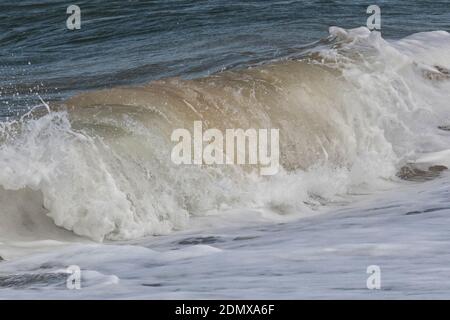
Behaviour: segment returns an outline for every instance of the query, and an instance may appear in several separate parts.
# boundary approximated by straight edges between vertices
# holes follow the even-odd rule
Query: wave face
[[[56,225],[99,241],[129,239],[155,234],[164,234],[184,227],[190,217],[233,208],[263,208],[283,214],[303,212],[332,201],[339,200],[350,193],[373,190],[393,180],[401,165],[422,153],[448,149],[449,135],[436,127],[448,124],[450,112],[449,105],[450,33],[439,31],[415,34],[397,41],[386,41],[378,33],[362,28],[347,30],[331,27],[329,37],[305,55],[259,65],[244,69],[228,71],[193,80],[173,78],[153,82],[147,85],[88,92],[74,97],[53,108],[48,114],[32,113],[20,120],[0,123],[0,196],[2,200],[0,219],[16,219],[26,233],[25,221],[34,221],[36,215],[48,215]],[[281,172],[271,177],[258,176],[254,168],[235,166],[177,166],[170,161],[170,154],[174,144],[169,138],[176,127],[192,130],[194,121],[202,121],[204,129],[251,128],[278,128],[280,132]],[[12,223],[0,224],[0,233],[8,235]]]

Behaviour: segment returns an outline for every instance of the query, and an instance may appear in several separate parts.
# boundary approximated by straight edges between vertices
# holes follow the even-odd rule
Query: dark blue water
[[[0,115],[4,117],[19,113],[38,102],[36,93],[49,100],[59,100],[84,90],[147,82],[156,79],[175,76],[196,77],[226,69],[279,58],[301,49],[303,45],[316,41],[327,36],[329,26],[352,28],[365,25],[367,20],[366,7],[371,4],[378,4],[382,11],[382,33],[385,38],[399,38],[419,31],[443,30],[450,31],[450,1],[319,1],[246,1],[224,0],[200,1],[195,0],[147,1],[102,1],[98,0],[62,1],[57,0],[49,1],[28,0],[22,1],[0,0]],[[66,25],[66,8],[71,4],[77,4],[81,9],[81,30],[67,30]]]

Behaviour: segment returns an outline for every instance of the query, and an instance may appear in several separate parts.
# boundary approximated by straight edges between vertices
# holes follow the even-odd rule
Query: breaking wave
[[[36,216],[48,216],[58,226],[98,241],[129,239],[155,234],[162,234],[185,227],[190,217],[233,208],[264,208],[283,214],[301,213],[342,198],[351,193],[373,190],[397,179],[396,174],[403,165],[425,153],[449,149],[449,135],[437,127],[449,124],[450,60],[450,34],[443,31],[419,33],[397,41],[386,41],[379,33],[363,28],[346,30],[332,26],[329,37],[305,53],[243,69],[226,71],[206,77],[192,80],[173,78],[157,81],[144,85],[83,93],[60,104],[51,106],[52,111],[36,110],[18,120],[0,123],[0,233],[2,237],[19,237],[41,221]],[[175,128],[191,129],[194,121],[202,121],[205,128],[225,129],[230,128],[278,128],[280,133],[281,172],[274,176],[259,176],[254,168],[246,166],[177,166],[170,161],[170,154],[174,144],[169,138]]]

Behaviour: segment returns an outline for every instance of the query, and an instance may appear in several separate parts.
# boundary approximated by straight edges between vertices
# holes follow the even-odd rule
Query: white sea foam
[[[119,298],[152,299],[251,299],[342,298],[376,299],[397,298],[407,299],[430,298],[447,298],[450,286],[449,273],[448,230],[450,206],[448,195],[449,175],[439,179],[419,184],[404,185],[397,190],[372,196],[361,196],[351,205],[329,207],[328,213],[285,223],[255,223],[246,226],[230,225],[183,231],[167,237],[160,237],[138,240],[133,246],[128,243],[75,245],[0,262],[0,298],[115,299]],[[81,268],[81,290],[68,290],[65,285],[65,267],[75,264]],[[368,265],[378,265],[381,271],[381,290],[368,290],[366,286]],[[239,210],[236,215],[247,216],[246,210]]]

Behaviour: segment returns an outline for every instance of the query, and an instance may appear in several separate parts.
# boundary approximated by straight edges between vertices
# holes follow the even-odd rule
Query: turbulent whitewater
[[[94,240],[123,240],[167,233],[185,228],[191,217],[209,215],[239,208],[264,210],[284,217],[300,216],[334,203],[351,201],[351,194],[366,193],[403,183],[398,176],[400,169],[431,152],[442,152],[418,162],[425,171],[429,166],[450,163],[445,150],[449,149],[450,137],[440,126],[450,125],[450,34],[444,31],[417,33],[402,39],[389,41],[363,27],[350,30],[332,27],[329,36],[301,52],[277,60],[225,71],[195,79],[168,78],[141,85],[91,91],[77,95],[61,103],[50,103],[50,109],[39,106],[21,118],[0,123],[0,221],[0,240],[22,240],[45,239],[67,233],[59,227]],[[178,166],[171,162],[170,153],[174,143],[170,141],[172,130],[179,128],[192,128],[194,121],[202,121],[205,128],[278,128],[280,132],[281,172],[274,176],[262,177],[252,166]]]

